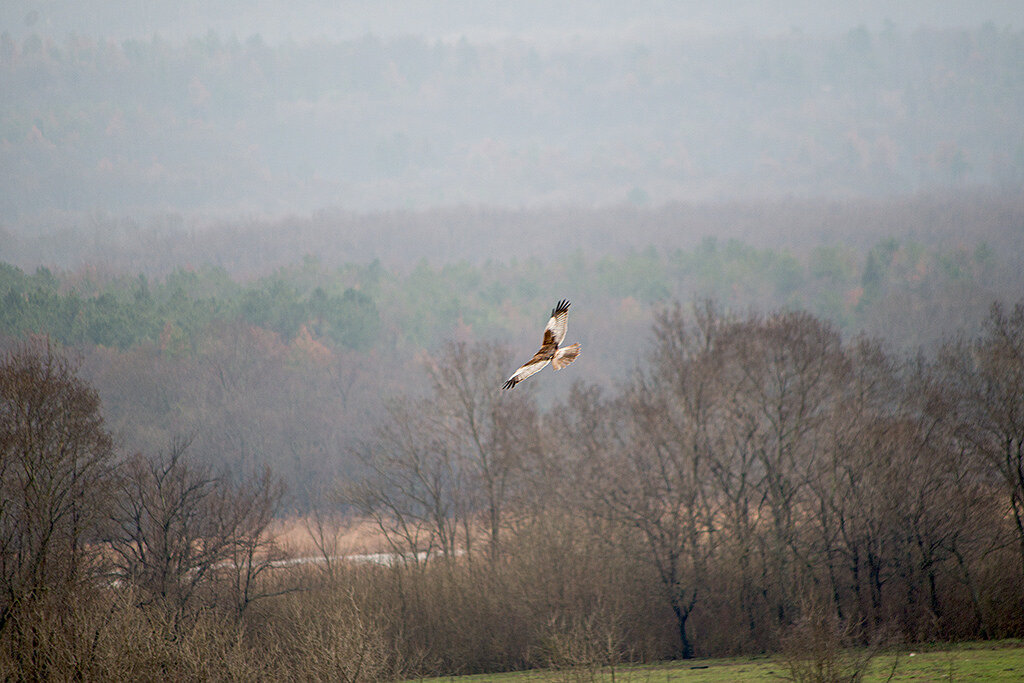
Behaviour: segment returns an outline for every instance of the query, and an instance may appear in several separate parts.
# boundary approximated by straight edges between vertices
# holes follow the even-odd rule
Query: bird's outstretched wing
[[[568,310],[570,305],[569,301],[563,299],[557,303],[556,307],[552,311],[551,316],[545,328],[542,344],[546,345],[553,342],[557,346],[561,344],[565,338],[567,332],[568,322]]]
[[[516,370],[503,386],[504,389],[510,389],[523,380],[538,372],[546,366],[551,361],[542,357],[539,352],[535,357]]]

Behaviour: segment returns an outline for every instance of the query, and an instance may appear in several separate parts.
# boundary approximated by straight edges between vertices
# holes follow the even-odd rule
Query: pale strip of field
[[[275,521],[270,529],[270,534],[285,557],[271,561],[271,567],[278,568],[339,562],[375,564],[389,566],[401,561],[419,562],[444,554],[436,550],[405,553],[396,552],[388,543],[377,525],[370,520],[340,516],[319,520],[319,529],[316,519],[310,516],[293,516]],[[463,550],[456,550],[452,556],[463,556]]]
[[[327,552],[331,556],[371,555],[390,552],[388,546],[379,529],[369,520],[337,516],[322,520],[323,537],[327,544]],[[323,551],[314,540],[316,529],[315,520],[308,516],[300,516],[294,515],[274,521],[269,534],[276,538],[278,544],[290,557],[307,557],[321,555]]]

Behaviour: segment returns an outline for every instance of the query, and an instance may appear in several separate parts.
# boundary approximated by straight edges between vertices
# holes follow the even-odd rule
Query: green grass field
[[[1024,640],[1005,640],[993,642],[930,646],[911,648],[901,652],[880,654],[871,663],[864,681],[1024,681]],[[664,681],[683,681],[699,683],[716,683],[752,681],[775,681],[791,679],[789,669],[783,659],[760,656],[682,661],[648,666],[625,666],[613,668],[552,671],[534,671],[440,679],[432,680],[462,683],[488,683],[577,682],[600,681],[604,683],[658,683]]]

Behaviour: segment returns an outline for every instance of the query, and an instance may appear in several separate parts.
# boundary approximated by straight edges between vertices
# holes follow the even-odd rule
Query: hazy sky
[[[511,35],[538,42],[555,41],[597,34],[635,36],[659,32],[735,32],[774,33],[796,29],[813,32],[842,31],[860,25],[879,29],[887,20],[906,28],[971,26],[990,21],[1001,27],[1020,28],[1024,23],[1024,4],[1018,0],[913,0],[850,2],[846,0],[741,0],[725,3],[714,0],[588,0],[584,2],[552,2],[548,0],[408,0],[336,2],[331,0],[44,0],[6,0],[0,4],[0,29],[18,38],[33,32],[57,35],[73,32],[117,38],[161,36],[169,39],[215,31],[223,35],[248,36],[259,33],[266,41],[305,40],[316,36],[340,40],[370,33],[382,36],[412,34],[438,38],[463,36],[481,38]]]

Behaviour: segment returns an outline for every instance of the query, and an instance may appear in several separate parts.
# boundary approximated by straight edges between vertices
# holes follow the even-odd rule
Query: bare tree
[[[227,478],[215,476],[210,467],[191,463],[186,457],[187,441],[176,440],[167,454],[157,457],[134,456],[125,464],[120,478],[118,502],[107,541],[114,554],[119,577],[139,588],[146,602],[161,604],[181,616],[199,604],[217,604],[216,584],[227,574],[235,610],[240,613],[259,595],[254,583],[274,558],[272,541],[266,533],[284,491],[268,470],[246,482],[234,483]]]
[[[33,610],[33,602],[47,595],[59,595],[90,578],[90,566],[97,558],[95,541],[111,500],[109,484],[113,468],[112,440],[104,428],[97,393],[77,376],[75,366],[48,346],[28,345],[4,355],[0,362],[0,635],[5,631],[18,611]]]
[[[536,418],[528,400],[522,396],[510,396],[496,390],[509,363],[507,353],[493,346],[458,343],[447,346],[437,358],[425,364],[431,390],[427,398],[398,400],[389,404],[387,419],[360,455],[367,475],[345,491],[342,499],[373,518],[395,548],[406,555],[437,550],[451,557],[457,549],[472,555],[477,528],[483,528],[490,559],[495,559],[500,551],[502,530],[508,523],[506,512],[522,481],[524,453],[537,449]]]
[[[343,484],[339,491],[339,502],[351,506],[374,522],[396,557],[404,562],[414,562],[437,553],[450,558],[460,544],[469,544],[472,536],[466,503],[461,493],[466,486],[465,475],[445,442],[432,433],[422,414],[432,407],[420,402],[407,400],[392,402],[387,409],[388,419],[377,431],[375,438],[357,453],[364,469],[359,479]]]
[[[464,493],[478,492],[470,502],[475,513],[482,514],[491,560],[496,559],[501,549],[501,533],[507,523],[506,510],[517,494],[517,485],[522,483],[522,474],[529,455],[536,452],[538,445],[535,414],[531,403],[523,397],[496,392],[494,378],[503,375],[509,364],[509,354],[501,347],[489,344],[454,343],[447,346],[436,362],[428,364],[434,410],[428,415],[434,430],[450,447],[466,473],[468,488]]]
[[[229,485],[219,504],[226,508],[225,517],[233,522],[226,526],[229,536],[227,561],[221,564],[224,570],[217,573],[224,575],[235,611],[240,617],[255,600],[288,592],[293,588],[270,586],[262,579],[277,562],[285,557],[270,532],[270,527],[278,513],[285,493],[284,485],[268,466],[234,485]]]
[[[662,597],[674,615],[680,655],[685,659],[695,656],[688,623],[708,579],[708,563],[715,545],[714,519],[716,503],[709,493],[708,451],[701,426],[709,408],[708,386],[700,376],[699,358],[706,340],[698,333],[692,333],[684,324],[678,308],[663,315],[656,325],[656,347],[650,372],[638,376],[620,399],[601,402],[598,395],[582,396],[566,409],[576,418],[564,421],[563,429],[576,427],[564,437],[584,444],[585,459],[577,466],[588,474],[580,480],[585,490],[580,492],[592,513],[620,527],[625,532],[618,536],[652,566],[659,578]],[[600,419],[601,414],[620,417]],[[632,541],[639,537],[639,547]]]
[[[862,338],[843,351],[849,371],[834,388],[834,403],[826,418],[822,457],[815,462],[809,477],[811,514],[808,518],[817,557],[825,572],[836,617],[856,622],[872,612],[867,605],[868,565],[873,567],[876,588],[881,586],[881,554],[877,544],[882,543],[881,523],[890,520],[886,513],[892,501],[890,494],[896,423],[900,420],[899,398],[902,392],[895,365],[878,344]],[[852,609],[844,603],[851,590],[854,596]],[[875,592],[876,615],[880,593]]]
[[[725,356],[722,362],[730,397],[723,416],[733,431],[732,442],[750,450],[744,457],[753,457],[754,486],[757,491],[757,520],[761,532],[766,570],[772,578],[776,622],[781,625],[791,622],[797,592],[811,579],[811,559],[807,556],[800,535],[803,515],[808,512],[807,490],[810,474],[824,450],[824,428],[847,369],[837,331],[806,313],[774,313],[766,317],[751,316],[728,327],[721,345]]]
[[[639,396],[635,396],[630,406],[637,421],[635,438],[627,450],[620,452],[621,460],[614,474],[610,473],[610,486],[601,497],[610,517],[639,531],[645,542],[645,557],[655,568],[677,624],[681,655],[685,660],[694,656],[694,649],[686,626],[708,579],[708,565],[716,540],[714,529],[714,500],[709,497],[706,483],[708,479],[706,453],[695,440],[696,431],[692,424],[666,424],[658,419],[665,414]]]
[[[318,567],[328,578],[335,575],[340,552],[341,514],[333,505],[334,489],[323,485],[317,485],[305,496],[309,503],[309,510],[303,518],[303,525],[318,554]]]
[[[961,614],[944,608],[939,616],[947,618],[945,637],[958,637],[965,633],[976,633],[984,637],[991,637],[991,613],[994,600],[983,598],[985,582],[982,575],[993,560],[1009,549],[1013,552],[1016,530],[1007,523],[1005,488],[966,440],[961,438],[963,426],[957,418],[961,392],[949,386],[949,357],[930,364],[915,373],[910,393],[920,405],[918,421],[926,431],[924,441],[932,458],[929,469],[938,470],[943,484],[935,493],[935,509],[930,527],[938,553],[949,565],[946,569],[951,579],[961,584],[966,591],[973,623]],[[950,593],[940,587],[935,590],[937,603]]]
[[[953,403],[953,425],[956,440],[975,457],[978,465],[984,473],[996,476],[1001,482],[1016,531],[1022,570],[1024,570],[1024,301],[1016,304],[1010,314],[998,302],[993,304],[980,336],[972,342],[962,340],[945,345],[940,354],[939,365],[944,374],[946,388]]]

